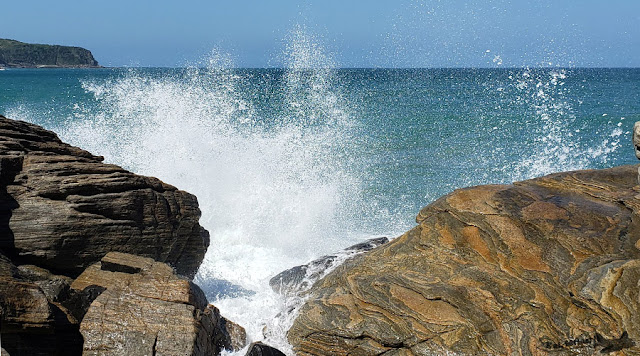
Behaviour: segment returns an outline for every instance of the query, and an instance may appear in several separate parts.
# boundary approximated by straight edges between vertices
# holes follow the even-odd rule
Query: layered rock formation
[[[60,68],[96,68],[100,67],[89,50],[83,48],[66,46],[38,44],[30,44],[8,39],[0,39],[0,67],[19,68],[55,67]]]
[[[209,243],[208,234],[199,224],[200,211],[195,197],[153,178],[138,176],[114,165],[103,164],[101,158],[60,141],[54,133],[28,123],[10,120],[0,116],[0,335],[3,351],[13,355],[68,355],[91,354],[143,355],[160,354],[215,355],[223,349],[236,350],[246,346],[246,335],[241,327],[223,318],[215,307],[208,304],[201,289],[190,281],[202,261]]]
[[[11,120],[0,116],[0,233],[0,249],[16,263],[37,265],[55,272],[75,277],[91,264],[97,262],[109,251],[119,251],[148,257],[172,265],[179,274],[193,277],[203,258],[209,243],[208,233],[198,223],[200,215],[196,197],[151,177],[138,176],[117,166],[102,163],[102,158],[60,141],[56,134],[31,124]]]
[[[418,226],[391,242],[350,260],[316,283],[288,335],[289,339],[298,355],[438,355],[451,353],[469,355],[563,355],[605,353],[640,355],[640,188],[636,182],[637,166],[624,166],[611,169],[562,173],[507,185],[480,186],[455,191],[424,208],[417,217]]]
[[[0,253],[0,338],[2,342],[2,347],[8,351],[14,356],[25,355],[53,355],[80,354],[82,350],[82,337],[78,330],[77,321],[60,302],[67,290],[69,281],[68,277],[53,275],[34,266],[16,266],[7,258]],[[62,288],[53,287],[57,285]]]

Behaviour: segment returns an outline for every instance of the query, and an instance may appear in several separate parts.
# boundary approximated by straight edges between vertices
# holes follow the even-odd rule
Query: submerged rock
[[[217,355],[222,349],[237,350],[246,345],[244,330],[223,318],[216,307],[208,304],[203,292],[193,283],[176,275],[170,267],[163,263],[156,262],[151,259],[122,253],[110,252],[99,262],[87,268],[72,284],[72,290],[83,291],[92,286],[100,286],[105,290],[92,302],[82,320],[80,330],[84,338],[83,355],[153,355],[158,354],[175,355],[179,354],[192,355]]]
[[[384,237],[375,238],[356,244],[345,249],[338,254],[325,256],[308,263],[304,265],[296,266],[282,272],[270,279],[269,283],[271,288],[277,293],[288,295],[297,294],[308,290],[316,281],[322,277],[335,266],[343,261],[356,255],[373,249],[388,242],[388,238]]]
[[[433,355],[453,352],[468,355],[567,355],[618,352],[619,356],[640,354],[640,302],[638,284],[640,276],[640,188],[636,183],[637,166],[623,166],[610,169],[561,173],[507,185],[490,185],[457,190],[424,208],[417,217],[418,226],[386,245],[347,261],[313,286],[308,299],[288,333],[289,340],[298,355]]]
[[[91,264],[100,260],[109,251],[119,251],[148,257],[170,264],[182,275],[193,277],[203,258],[209,243],[208,233],[199,224],[200,213],[196,197],[166,184],[155,178],[139,176],[114,165],[101,163],[103,158],[61,142],[54,133],[28,123],[11,120],[0,116],[0,248],[16,263],[34,265],[72,277],[76,276]]]

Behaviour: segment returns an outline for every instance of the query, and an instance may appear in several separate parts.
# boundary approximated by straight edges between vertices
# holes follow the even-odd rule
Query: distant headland
[[[30,44],[14,40],[6,39],[0,39],[0,68],[101,68],[89,50],[79,47],[39,44]]]

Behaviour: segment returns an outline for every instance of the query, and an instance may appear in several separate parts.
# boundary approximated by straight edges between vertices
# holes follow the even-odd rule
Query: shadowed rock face
[[[36,356],[45,355],[69,355],[80,354],[82,350],[82,337],[78,330],[77,321],[59,301],[68,291],[70,277],[51,275],[48,271],[40,269],[34,266],[14,266],[8,258],[0,253],[0,338],[2,342],[3,356],[9,354],[4,349],[11,351],[11,355],[17,356],[22,355]]]
[[[64,275],[76,276],[91,264],[99,260],[109,251],[125,252],[152,258],[170,264],[180,274],[193,277],[203,258],[209,243],[208,233],[198,223],[200,215],[196,197],[151,177],[138,176],[117,166],[102,163],[102,157],[94,156],[88,152],[61,142],[54,133],[24,122],[10,120],[0,116],[0,233],[0,247],[15,263],[36,265]]]
[[[255,342],[250,345],[249,349],[245,355],[246,356],[285,356],[285,354],[278,350],[274,348],[264,344],[260,342]]]
[[[640,342],[640,188],[636,184],[637,166],[624,166],[611,169],[562,173],[507,185],[482,186],[458,190],[425,207],[417,217],[418,226],[386,245],[348,261],[314,285],[288,336],[298,355],[432,355],[450,352],[472,355],[487,354],[560,355],[616,352],[620,355],[638,355]]]

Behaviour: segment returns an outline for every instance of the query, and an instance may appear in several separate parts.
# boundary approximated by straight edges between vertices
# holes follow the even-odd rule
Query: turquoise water
[[[458,187],[490,183],[504,183],[561,170],[605,167],[635,162],[627,138],[633,122],[640,119],[640,69],[340,69],[330,72],[332,81],[325,90],[339,95],[339,100],[328,106],[344,111],[349,128],[340,131],[339,153],[342,163],[349,161],[349,170],[361,180],[361,189],[353,194],[364,194],[364,200],[375,201],[398,217],[409,221],[417,210],[435,198]],[[96,98],[96,91],[88,86],[138,79],[141,86],[162,82],[190,82],[196,77],[205,78],[201,85],[218,85],[207,70],[202,70],[197,74],[185,69],[165,69],[39,70],[17,69],[0,72],[0,113],[40,124],[57,132],[64,132],[69,125],[110,112],[104,107],[105,97]],[[291,109],[284,69],[240,69],[225,73],[220,80],[229,81],[232,74],[236,93],[232,100],[246,101],[252,112],[234,112],[238,121],[243,120],[243,115],[251,116],[252,126],[268,131],[289,123],[293,116],[299,126],[344,125],[323,121],[336,114],[307,106],[300,114]],[[323,94],[302,92],[296,94],[304,105],[315,106],[312,96]],[[302,116],[317,109],[316,118],[310,119]],[[125,165],[136,172],[135,163]],[[120,101],[126,101],[126,93],[121,93]],[[114,161],[122,164],[122,158],[113,157]]]
[[[629,137],[632,125],[640,119],[640,69],[324,69],[314,65],[310,71],[294,64],[287,69],[232,69],[217,64],[204,68],[164,69],[51,69],[43,70],[11,69],[0,72],[0,115],[36,123],[57,132],[61,138],[138,173],[155,176],[197,195],[203,212],[202,223],[212,234],[212,244],[197,279],[226,316],[246,326],[253,340],[264,339],[285,348],[284,335],[288,319],[276,314],[294,303],[273,294],[266,285],[269,278],[284,269],[375,235],[396,236],[410,228],[419,209],[443,194],[460,187],[492,183],[506,183],[563,170],[599,168],[636,163]],[[210,281],[222,281],[248,293],[235,294],[215,289],[222,284]],[[263,335],[265,324],[271,332]]]

